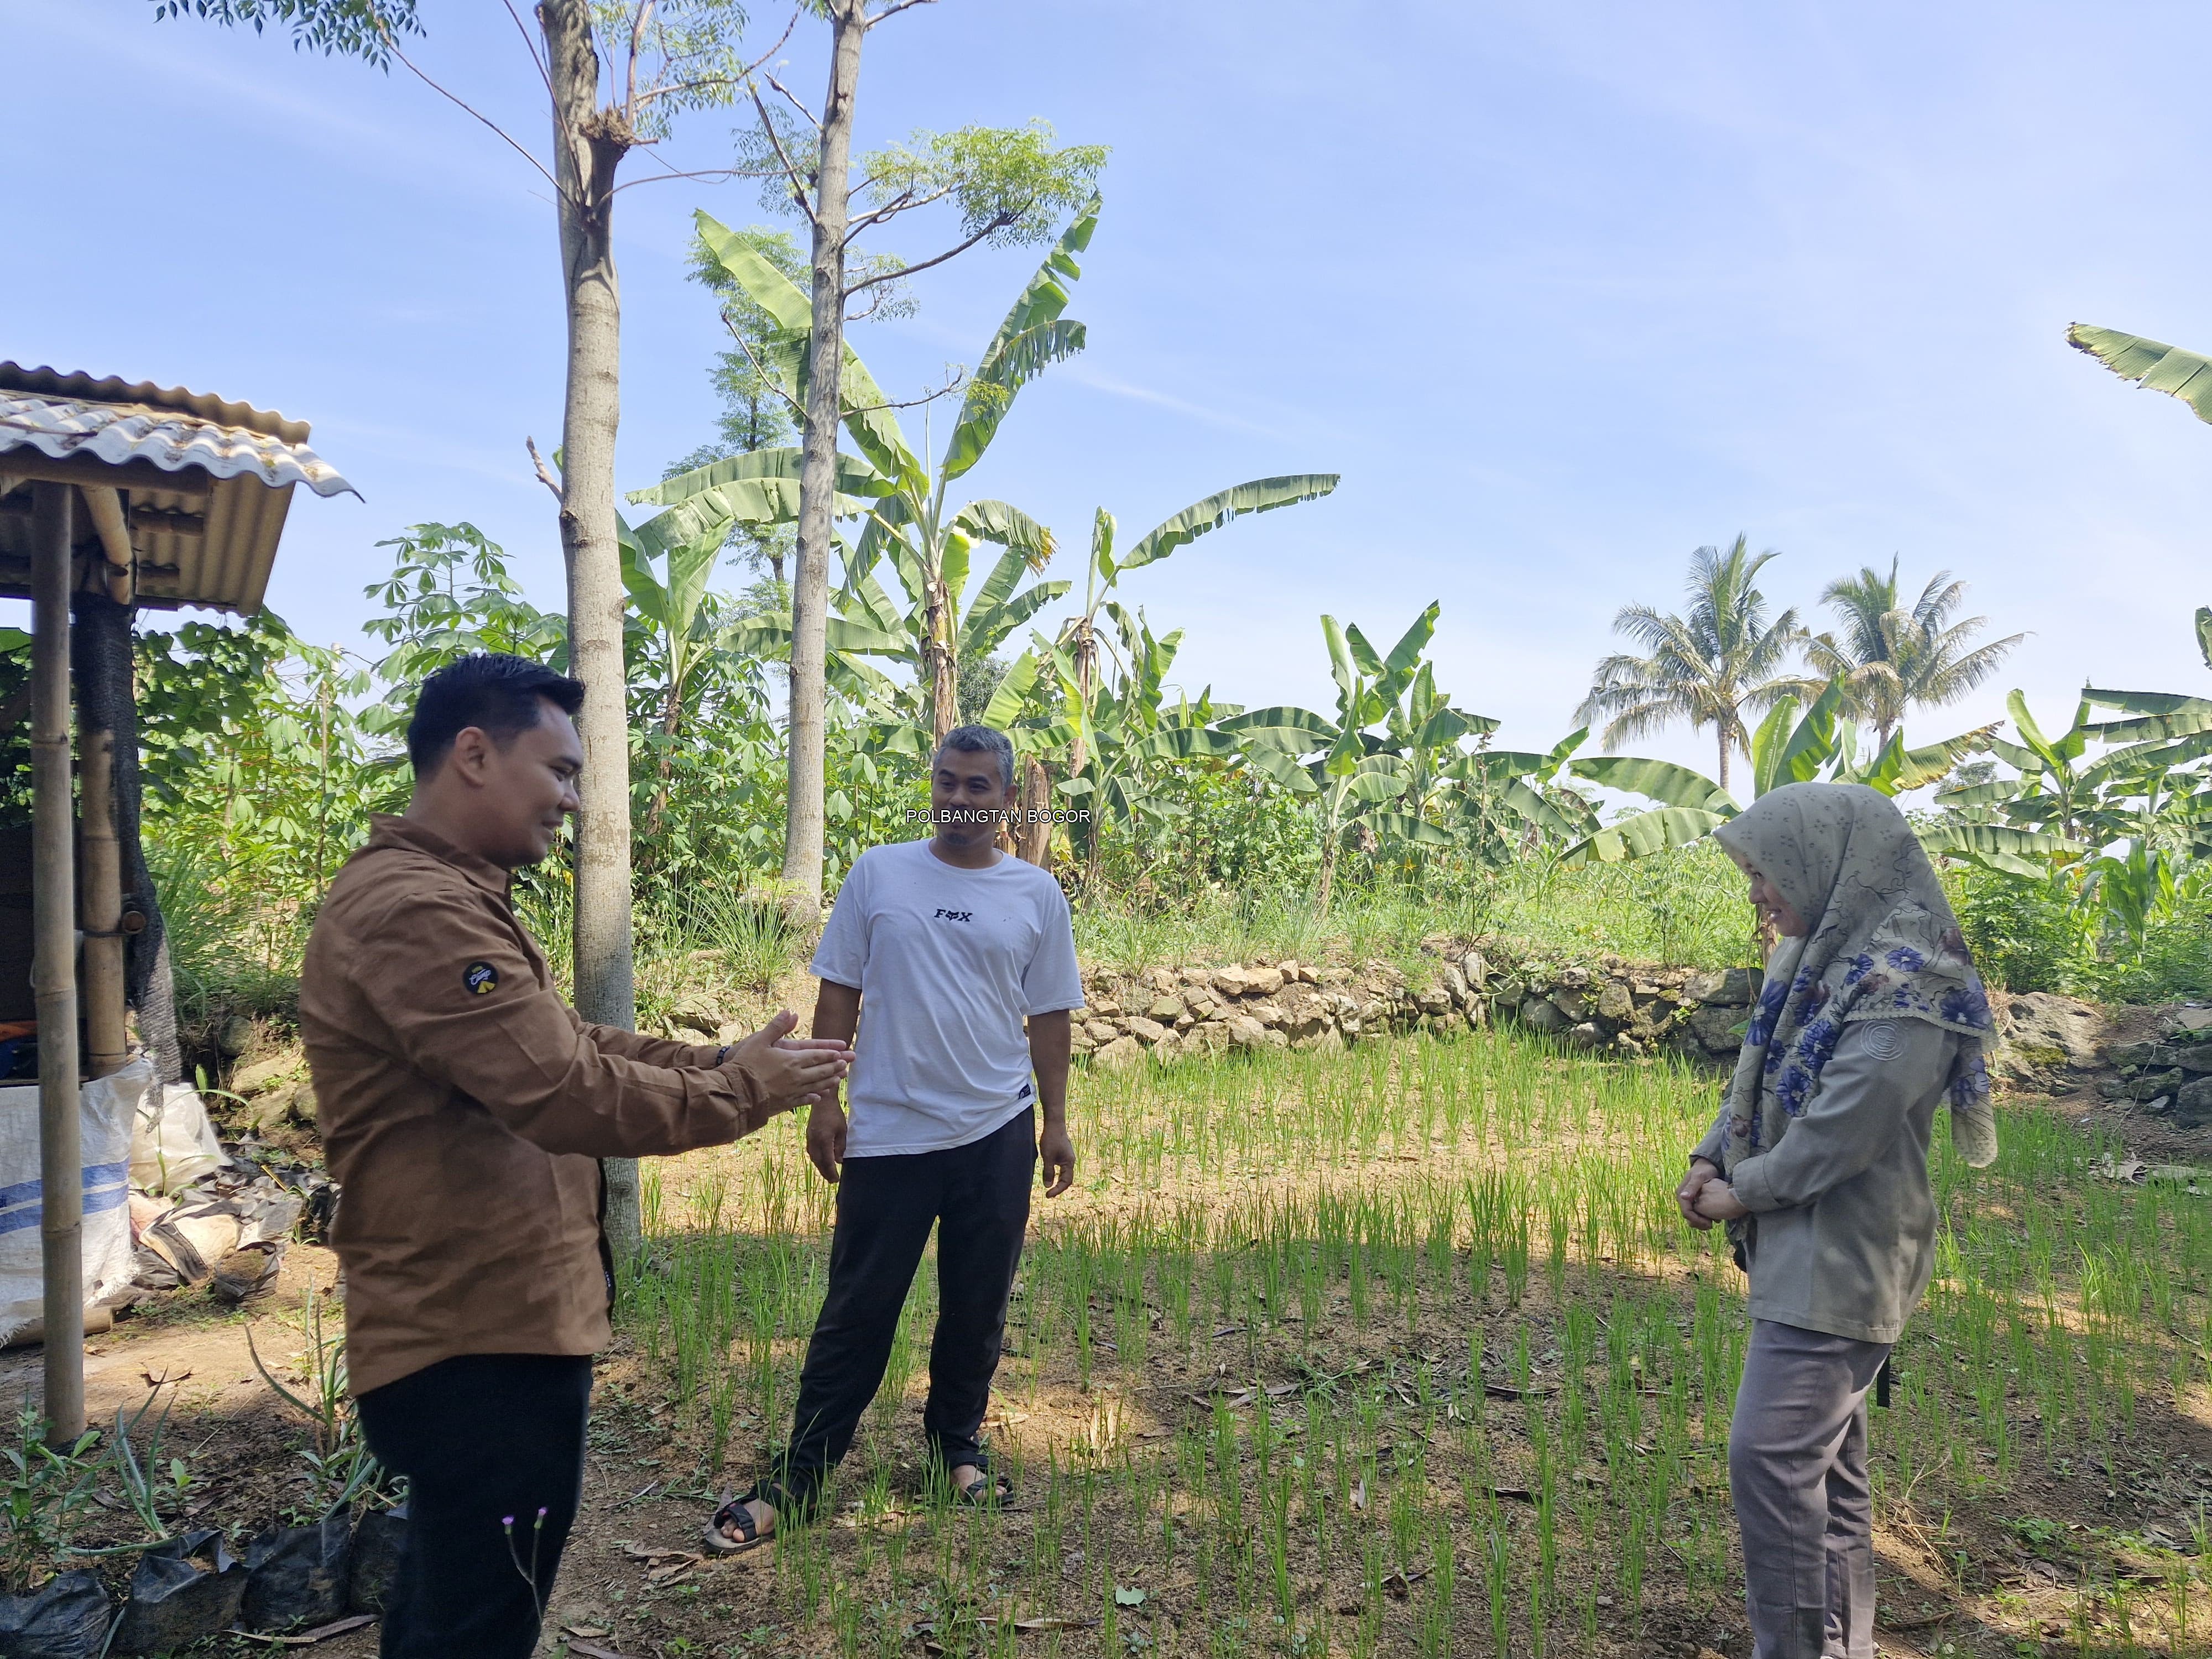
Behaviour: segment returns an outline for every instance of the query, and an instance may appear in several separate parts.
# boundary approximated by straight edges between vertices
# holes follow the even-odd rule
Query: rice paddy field
[[[662,1654],[1352,1655],[1747,1654],[1724,1440],[1747,1335],[1741,1281],[1719,1234],[1686,1229],[1670,1193],[1714,1106],[1716,1080],[1666,1064],[1572,1058],[1525,1038],[1493,1035],[1076,1079],[1077,1191],[1036,1205],[988,1431],[1015,1498],[997,1510],[952,1506],[921,1480],[919,1421],[936,1285],[926,1261],[884,1385],[821,1522],[754,1555],[665,1570],[617,1599],[626,1639]],[[1936,1178],[1945,1217],[1936,1283],[1896,1356],[1896,1391],[1873,1430],[1885,1651],[1928,1654],[2197,1654],[2212,1650],[2204,1559],[2212,1514],[2212,1199],[2179,1183],[2129,1185],[2099,1172],[2118,1147],[2048,1111],[2011,1110],[1996,1168],[1970,1170],[1940,1138]],[[822,1294],[833,1193],[806,1164],[794,1120],[737,1147],[663,1166],[647,1197],[654,1265],[627,1290],[624,1349],[602,1375],[598,1458],[678,1473],[701,1498],[742,1484],[786,1429],[805,1340]]]

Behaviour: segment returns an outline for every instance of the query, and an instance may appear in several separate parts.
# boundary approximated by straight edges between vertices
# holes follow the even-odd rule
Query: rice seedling
[[[912,1652],[916,1631],[945,1653],[1242,1654],[1637,1653],[1734,1619],[1741,1579],[1722,1451],[1748,1334],[1741,1281],[1719,1237],[1683,1229],[1668,1197],[1686,1150],[1710,1121],[1715,1080],[1662,1060],[1618,1062],[1482,1034],[1080,1077],[1074,1107],[1085,1184],[1036,1212],[989,1424],[1000,1468],[1021,1471],[1018,1501],[984,1511],[929,1501],[917,1470],[926,1340],[937,1304],[933,1262],[921,1272],[863,1438],[839,1480],[840,1517],[780,1545],[775,1571],[721,1579],[749,1619],[847,1653]],[[1969,1170],[1938,1126],[1934,1175],[1943,1219],[1934,1284],[1895,1358],[1896,1393],[1872,1431],[1878,1511],[1963,1613],[2026,1642],[2060,1627],[2081,1651],[2199,1651],[2207,1631],[2203,1546],[2186,1517],[2212,1493],[2212,1200],[2176,1186],[2132,1188],[2097,1175],[2113,1143],[2045,1111],[2013,1110],[1994,1169]],[[781,1439],[821,1289],[833,1194],[806,1167],[794,1127],[666,1166],[647,1193],[653,1260],[623,1296],[639,1387],[662,1398],[671,1455],[696,1456],[702,1484],[762,1460]],[[2020,1515],[2048,1516],[2067,1583],[2030,1594],[2016,1583]],[[2128,1507],[2171,1547],[2109,1543],[2067,1526],[2088,1513],[2112,1528]]]

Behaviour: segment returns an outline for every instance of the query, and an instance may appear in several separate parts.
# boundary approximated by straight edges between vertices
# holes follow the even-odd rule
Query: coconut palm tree
[[[1586,724],[1607,718],[1602,740],[1609,747],[1681,720],[1716,729],[1720,786],[1728,788],[1731,753],[1749,750],[1744,710],[1766,708],[1795,691],[1800,682],[1786,672],[1787,659],[1804,635],[1794,608],[1770,619],[1767,599],[1756,586],[1757,573],[1778,551],[1751,555],[1741,533],[1726,553],[1710,544],[1692,552],[1686,586],[1690,600],[1686,615],[1668,614],[1645,605],[1626,605],[1614,617],[1613,630],[1646,649],[1648,655],[1615,654],[1601,660],[1577,720]]]
[[[1990,624],[1987,617],[1953,617],[1964,602],[1966,584],[1952,580],[1948,571],[1938,571],[1909,606],[1900,599],[1898,560],[1886,575],[1871,567],[1829,584],[1820,599],[1837,616],[1840,629],[1810,637],[1805,649],[1820,681],[1840,678],[1850,712],[1875,726],[1885,744],[1911,706],[1932,707],[1953,703],[1990,678],[2026,636],[2019,634],[1970,648],[1971,641]]]

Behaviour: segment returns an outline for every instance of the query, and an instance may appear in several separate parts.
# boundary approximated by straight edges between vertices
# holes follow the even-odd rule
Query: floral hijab
[[[1933,868],[1905,817],[1889,799],[1864,786],[1800,782],[1770,792],[1713,833],[1727,850],[1749,861],[1813,927],[1807,937],[1783,939],[1772,954],[1729,1091],[1724,1170],[1775,1146],[1809,1104],[1846,1023],[1917,1018],[1961,1034],[1947,1088],[1955,1146],[1972,1166],[1987,1166],[1996,1156],[1996,1125],[1982,1049],[1994,1026],[1982,983]]]

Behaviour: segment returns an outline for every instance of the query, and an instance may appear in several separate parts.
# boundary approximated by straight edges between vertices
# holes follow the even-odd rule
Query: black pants
[[[978,1142],[936,1152],[851,1158],[842,1164],[825,1301],[811,1337],[801,1376],[791,1443],[759,1491],[781,1513],[802,1516],[811,1510],[831,1468],[841,1461],[883,1378],[899,1317],[933,1223],[939,1230],[939,1312],[930,1354],[930,1386],[923,1423],[932,1459],[947,1469],[963,1462],[988,1467],[978,1439],[1001,1348],[1007,1305],[1026,1228],[1037,1152],[1033,1109]]]
[[[409,1520],[398,1580],[383,1620],[382,1659],[526,1659],[536,1649],[541,1618],[580,1499],[592,1367],[589,1357],[500,1354],[451,1358],[360,1396],[356,1403],[369,1446],[382,1462],[410,1481]]]

